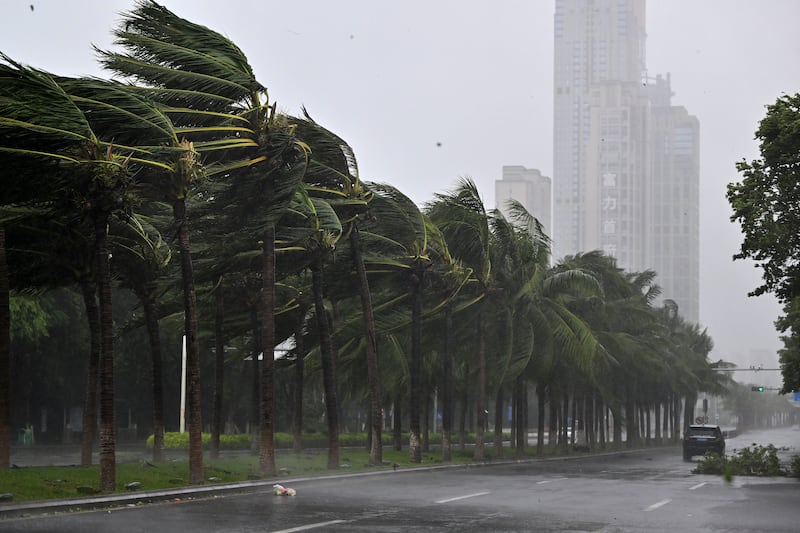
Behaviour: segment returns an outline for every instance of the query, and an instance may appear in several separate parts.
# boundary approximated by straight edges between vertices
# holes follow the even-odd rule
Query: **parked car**
[[[684,435],[683,442],[683,459],[687,461],[691,460],[692,456],[699,455],[705,455],[706,452],[714,452],[721,456],[725,455],[725,442],[723,433],[719,426],[706,424],[690,425]]]

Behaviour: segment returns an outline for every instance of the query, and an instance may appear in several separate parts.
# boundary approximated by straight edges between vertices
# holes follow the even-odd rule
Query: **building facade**
[[[510,198],[521,203],[529,213],[533,215],[542,225],[544,233],[551,238],[552,218],[551,214],[552,186],[550,178],[541,174],[538,169],[529,169],[523,166],[502,166],[502,179],[495,181],[495,200],[496,206],[506,217],[510,219],[507,202]]]
[[[646,228],[650,228],[647,235],[645,263],[658,273],[657,281],[662,288],[664,297],[675,300],[683,317],[694,322],[699,322],[699,297],[700,247],[699,238],[700,216],[699,193],[699,121],[683,107],[670,105],[671,92],[669,76],[663,78],[659,76],[648,86],[651,91],[651,112],[649,118],[649,196]]]
[[[655,270],[664,297],[677,301],[682,317],[696,322],[699,315],[699,186],[699,124],[684,108],[672,106],[669,78],[649,78],[646,70],[645,39],[645,0],[556,0],[554,23],[555,52],[554,73],[553,249],[555,258],[599,249],[616,258],[619,266],[628,271]]]

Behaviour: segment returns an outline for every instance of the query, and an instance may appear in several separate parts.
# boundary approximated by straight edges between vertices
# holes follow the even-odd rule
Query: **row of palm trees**
[[[268,353],[280,342],[293,337],[298,399],[302,400],[305,364],[321,373],[328,437],[328,467],[339,467],[339,393],[362,394],[370,428],[370,463],[382,463],[382,408],[409,405],[411,459],[421,461],[423,405],[435,390],[442,401],[443,459],[450,460],[455,398],[476,414],[476,459],[484,458],[490,396],[499,407],[510,390],[518,453],[525,449],[528,383],[536,384],[540,413],[537,449],[543,448],[545,406],[550,404],[550,432],[566,431],[568,418],[585,420],[588,443],[605,442],[605,412],[613,413],[615,443],[625,429],[629,443],[650,432],[652,413],[656,437],[679,430],[682,401],[691,407],[699,390],[719,390],[722,382],[706,360],[713,344],[705,332],[681,319],[674,305],[654,306],[658,291],[653,272],[625,273],[612,258],[595,251],[568,257],[551,267],[548,239],[535,218],[517,203],[508,205],[510,216],[485,208],[474,182],[466,177],[421,208],[394,186],[361,181],[352,147],[305,112],[297,118],[279,112],[241,50],[225,36],[179,17],[152,0],[140,0],[114,31],[118,51],[97,51],[112,80],[61,77],[19,63],[3,54],[0,63],[0,154],[3,177],[0,216],[0,467],[9,467],[9,295],[68,286],[81,289],[90,332],[81,463],[90,465],[95,426],[99,426],[100,489],[115,490],[115,463],[113,290],[129,290],[139,298],[149,339],[153,373],[154,455],[159,460],[164,438],[160,330],[165,318],[181,313],[187,349],[190,483],[203,483],[200,338],[207,335],[216,355],[211,449],[218,449],[227,345],[248,341],[251,354]],[[261,476],[275,475],[275,361],[270,356],[251,359],[259,391],[258,450]],[[198,296],[212,311],[213,324],[198,319]],[[502,417],[495,416],[495,444],[502,447]],[[295,411],[296,442],[303,423],[300,400]]]

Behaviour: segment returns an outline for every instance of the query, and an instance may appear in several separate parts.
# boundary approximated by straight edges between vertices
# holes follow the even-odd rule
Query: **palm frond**
[[[124,14],[120,25],[114,32],[116,39],[115,43],[127,50],[127,54],[99,51],[101,62],[108,69],[155,88],[178,89],[192,88],[200,93],[208,93],[224,97],[240,105],[247,100],[246,108],[258,107],[260,102],[252,101],[253,96],[267,90],[256,81],[246,57],[239,47],[222,35],[206,27],[179,17],[166,8],[151,0],[139,0],[133,10]],[[229,113],[233,109],[228,104],[204,109]],[[215,103],[206,99],[205,105]],[[199,103],[195,98],[189,100]]]

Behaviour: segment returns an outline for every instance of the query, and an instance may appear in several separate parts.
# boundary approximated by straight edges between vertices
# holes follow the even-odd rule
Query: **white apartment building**
[[[547,236],[552,238],[551,202],[552,198],[552,186],[550,178],[541,174],[538,169],[529,169],[523,166],[502,166],[502,179],[495,181],[495,206],[510,220],[507,204],[509,199],[517,200],[542,224],[544,232]]]
[[[681,107],[672,107],[669,77],[648,78],[645,59],[645,0],[555,0],[554,32],[555,42],[554,81],[553,248],[555,260],[574,253],[601,250],[616,258],[619,266],[629,271],[655,270],[665,298],[677,301],[681,315],[694,322],[699,318],[699,163],[699,122]]]

